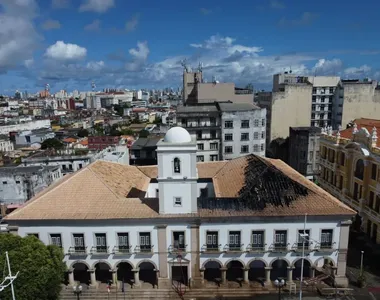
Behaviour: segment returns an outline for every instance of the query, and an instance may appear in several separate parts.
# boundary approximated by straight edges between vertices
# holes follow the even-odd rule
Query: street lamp
[[[364,251],[361,251],[361,255],[360,270],[360,276],[363,276],[363,263]]]
[[[281,291],[282,289],[285,285],[286,284],[284,279],[278,280],[277,278],[274,282],[275,285],[278,289],[278,300],[281,300]]]
[[[73,291],[76,296],[77,296],[77,300],[81,299],[80,298],[80,294],[82,293],[82,286],[80,285],[78,286],[73,286]]]

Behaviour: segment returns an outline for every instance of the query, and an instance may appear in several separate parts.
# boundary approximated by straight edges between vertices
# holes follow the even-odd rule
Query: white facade
[[[8,135],[9,133],[10,132],[15,131],[19,131],[32,130],[44,128],[51,128],[51,124],[49,119],[45,120],[38,120],[28,121],[24,123],[13,124],[11,125],[6,125],[0,126],[0,134],[4,134]]]
[[[8,140],[2,139],[0,139],[0,151],[3,152],[9,152],[14,150],[14,146],[12,142]]]

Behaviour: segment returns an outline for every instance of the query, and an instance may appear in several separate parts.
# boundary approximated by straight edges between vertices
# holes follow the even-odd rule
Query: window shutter
[[[145,236],[140,236],[140,246],[145,246]]]
[[[217,235],[213,235],[213,244],[216,245],[217,245]]]
[[[207,235],[207,244],[212,244],[212,235],[208,234],[210,235]]]

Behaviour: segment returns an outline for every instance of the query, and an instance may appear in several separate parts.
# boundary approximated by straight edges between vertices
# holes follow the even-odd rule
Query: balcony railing
[[[136,246],[134,250],[135,253],[152,253],[153,251],[153,247],[155,246],[151,245],[145,245],[143,246]]]
[[[233,245],[227,244],[223,247],[223,251],[226,252],[241,252],[245,251],[243,249],[244,244],[238,245]]]
[[[300,243],[294,243],[291,248],[291,250],[295,252],[299,252],[303,251],[303,244],[302,242]],[[306,251],[310,251],[311,247],[310,248],[311,244],[310,243],[306,243],[306,241],[304,245],[304,250]]]
[[[323,243],[317,242],[314,247],[314,250],[319,251],[333,251],[335,250],[335,246],[336,242]]]
[[[108,252],[109,247],[107,246],[92,246],[90,250],[90,254],[107,254]]]
[[[170,245],[168,249],[168,252],[171,253],[181,253],[186,252],[187,246],[188,245],[179,245],[173,246],[175,245]]]
[[[249,252],[265,252],[265,248],[266,244],[261,245],[257,244],[248,244],[246,248],[246,251]]]
[[[220,127],[220,125],[216,123],[187,123],[189,124],[184,124],[182,125],[186,128],[216,128]]]
[[[133,246],[127,245],[125,246],[115,246],[112,251],[115,254],[130,254],[131,252],[131,247]]]
[[[269,248],[269,251],[274,252],[288,252],[288,249],[289,243],[287,244],[277,244],[276,243],[272,244]]]
[[[221,250],[221,244],[217,245],[206,245],[206,244],[202,246],[201,252],[209,252],[213,253],[224,252],[222,251]]]
[[[77,247],[73,246],[75,247],[70,247],[68,251],[69,256],[70,255],[77,254],[87,254],[87,247]]]

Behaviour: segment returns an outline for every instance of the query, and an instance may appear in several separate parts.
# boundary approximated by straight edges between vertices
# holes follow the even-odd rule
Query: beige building
[[[361,219],[357,227],[364,231],[373,242],[380,243],[380,140],[377,136],[377,132],[380,131],[380,120],[362,119],[354,120],[353,127],[344,130],[339,132],[333,132],[331,128],[323,132],[320,139],[320,159],[321,171],[318,182],[321,187],[340,200],[358,212]]]
[[[234,83],[221,83],[216,80],[208,83],[204,81],[203,74],[201,70],[195,71],[197,72],[192,72],[185,70],[183,74],[183,84],[184,102],[187,104],[198,104],[205,103],[222,102],[231,101],[235,103],[253,103],[253,90],[242,88],[236,88]]]

